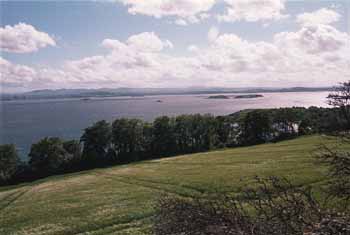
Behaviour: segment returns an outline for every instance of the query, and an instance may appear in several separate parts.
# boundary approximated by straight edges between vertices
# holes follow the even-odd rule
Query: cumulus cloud
[[[12,63],[4,58],[0,57],[0,69],[1,81],[0,79],[1,88],[9,89],[13,88],[17,90],[20,89],[41,89],[50,87],[51,88],[71,87],[75,82],[78,82],[77,78],[60,69],[48,68],[36,68],[24,65],[16,64]]]
[[[274,20],[280,20],[289,16],[283,13],[285,9],[285,0],[224,0],[228,6],[225,14],[216,16],[219,21],[229,22],[244,21],[252,22]]]
[[[205,13],[212,8],[216,2],[216,0],[149,0],[145,1],[135,0],[117,0],[128,7],[128,12],[131,14],[140,14],[150,16],[157,18],[168,17],[176,17],[177,19],[175,22],[180,25],[187,25],[187,23],[197,23],[201,20],[208,19],[209,15]]]
[[[102,42],[102,46],[106,48],[117,50],[121,51],[127,49],[128,47],[136,51],[149,52],[158,52],[166,48],[173,48],[173,44],[168,40],[162,40],[153,32],[144,32],[139,34],[130,36],[127,40],[125,44],[117,40],[110,39],[106,39]]]
[[[0,58],[0,69],[1,79],[4,86],[16,86],[32,82],[36,75],[36,71],[34,69],[27,66],[19,65],[12,64],[12,63],[1,57]]]
[[[133,0],[115,0],[127,6],[129,14],[140,14],[150,16],[157,18],[167,17],[171,17],[175,18],[173,22],[178,25],[186,26],[186,25],[200,22],[211,17],[211,11],[215,5],[221,2],[220,0],[151,0],[147,1]],[[289,17],[282,12],[285,10],[285,0],[224,0],[226,6],[226,13],[216,16],[219,21],[231,22],[242,21],[247,21],[251,22],[277,20]]]
[[[341,17],[341,15],[335,11],[331,9],[325,8],[323,8],[316,11],[309,13],[298,14],[296,21],[300,24],[303,25],[307,25],[311,24],[315,25],[322,24],[330,24],[338,21]]]
[[[13,26],[8,25],[0,28],[0,49],[7,52],[18,53],[26,53],[33,52],[45,47],[50,46],[56,46],[55,40],[46,33],[45,32],[41,32],[36,29],[31,25],[29,25],[24,23],[20,23]]]
[[[312,54],[319,54],[329,52],[334,52],[341,49],[346,45],[349,44],[350,38],[348,34],[339,31],[335,28],[329,25],[304,25],[299,31],[295,32],[285,32],[279,33],[274,36],[275,43],[282,48],[288,48],[289,52],[293,52],[296,50],[301,50],[307,53]]]
[[[104,39],[102,44],[108,51],[104,54],[88,57],[77,60],[67,61],[60,69],[46,68],[31,68],[27,66],[13,64],[5,60],[1,60],[0,73],[6,75],[6,84],[15,84],[30,87],[46,86],[53,87],[116,87],[177,87],[200,86],[224,86],[231,87],[254,86],[277,86],[328,85],[333,85],[350,75],[350,56],[349,35],[336,29],[330,25],[306,25],[294,32],[282,32],[275,35],[272,42],[259,41],[255,42],[245,40],[238,35],[232,34],[215,34],[207,48],[192,45],[188,47],[191,54],[187,56],[176,56],[169,53],[163,48],[169,48],[171,44],[167,40],[159,38],[155,33],[147,32],[131,36],[126,41],[120,41],[116,39]]]
[[[173,48],[173,44],[168,40],[163,41],[153,32],[146,32],[136,35],[134,35],[128,38],[127,43],[129,46],[133,47],[138,50],[155,51],[160,51],[164,49],[162,48]]]

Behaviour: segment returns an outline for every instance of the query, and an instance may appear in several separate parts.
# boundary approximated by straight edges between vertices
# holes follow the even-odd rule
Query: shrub
[[[350,229],[350,216],[345,214],[340,215],[324,208],[315,198],[310,188],[306,187],[302,188],[292,184],[288,180],[273,177],[268,179],[261,179],[257,178],[255,187],[246,188],[240,196],[221,195],[217,194],[209,198],[182,199],[184,198],[165,197],[158,202],[155,220],[154,233],[158,235],[220,235],[224,234],[259,235],[280,235],[317,234],[324,235],[328,234],[349,235]]]

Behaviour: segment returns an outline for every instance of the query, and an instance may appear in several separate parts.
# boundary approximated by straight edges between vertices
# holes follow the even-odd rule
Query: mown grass
[[[142,162],[133,164],[102,169],[93,170],[60,176],[56,176],[34,182],[13,187],[6,187],[0,188],[0,234],[8,235],[13,234],[34,235],[45,234],[87,234],[92,235],[119,234],[126,235],[149,234],[152,226],[153,205],[156,199],[167,194],[171,194],[189,197],[214,192],[226,192],[239,193],[241,187],[250,182],[254,176],[269,176],[273,175],[288,177],[298,184],[320,184],[325,178],[325,168],[317,164],[311,153],[318,150],[320,143],[334,144],[334,139],[317,136],[312,136],[278,143],[216,151]]]

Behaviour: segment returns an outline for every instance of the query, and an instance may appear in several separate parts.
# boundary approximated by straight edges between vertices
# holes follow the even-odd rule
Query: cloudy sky
[[[318,0],[169,0],[95,0],[93,1],[1,1],[0,58],[1,88],[2,92],[15,92],[35,89],[125,87],[279,87],[302,86],[328,86],[350,79],[350,0],[326,1]]]

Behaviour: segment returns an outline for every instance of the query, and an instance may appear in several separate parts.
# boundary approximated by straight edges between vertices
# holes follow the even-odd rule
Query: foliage
[[[350,215],[337,213],[322,206],[318,201],[309,187],[302,187],[292,184],[289,180],[282,178],[271,177],[266,179],[256,178],[255,184],[244,189],[242,193],[238,196],[232,196],[228,193],[211,195],[207,198],[195,197],[191,199],[187,199],[176,197],[164,197],[159,200],[156,208],[157,212],[155,218],[154,233],[157,235],[178,235],[182,234],[191,235],[213,235],[230,234],[234,235],[238,234],[247,235],[289,235],[316,234],[329,235],[333,234],[344,235],[348,235],[350,231]]]
[[[173,117],[161,116],[150,123],[137,119],[129,119],[125,118],[117,119],[111,124],[106,121],[100,121],[85,129],[80,141],[74,140],[65,142],[61,140],[48,143],[48,138],[40,143],[40,151],[38,145],[34,148],[41,153],[31,153],[42,157],[35,157],[39,163],[34,162],[28,166],[21,164],[19,168],[20,172],[18,179],[14,179],[10,182],[16,182],[35,179],[48,175],[119,164],[123,164],[142,160],[206,151],[226,147],[232,147],[278,141],[306,134],[323,133],[329,133],[336,131],[343,130],[346,123],[338,108],[330,109],[313,107],[307,108],[289,108],[258,110],[249,110],[241,111],[232,115],[215,117],[209,114],[203,115],[198,114]],[[50,155],[49,160],[44,160],[46,155]],[[46,170],[44,166],[52,164]],[[55,154],[51,153],[54,149]]]
[[[269,140],[273,139],[272,125],[271,119],[267,112],[264,110],[253,110],[246,115],[243,121],[241,131],[242,129],[241,139],[241,143],[245,145],[251,145],[263,143]]]
[[[82,154],[83,162],[90,167],[93,166],[100,166],[106,164],[106,156],[109,149],[111,145],[111,141],[112,133],[110,124],[104,120],[102,120],[85,129],[81,139],[83,143],[83,152]]]
[[[153,155],[158,157],[163,156],[168,156],[173,155],[176,150],[175,148],[176,142],[175,133],[175,120],[166,116],[162,116],[155,119],[153,123],[152,130],[152,135],[151,139],[152,151]]]
[[[0,145],[0,184],[3,184],[9,181],[15,174],[18,169],[20,162],[16,149],[14,145]]]
[[[328,102],[331,106],[339,108],[341,112],[347,123],[347,129],[350,129],[350,81],[348,81],[340,84],[340,86],[336,87],[334,92],[328,95]]]
[[[328,166],[329,170],[328,176],[329,176],[327,183],[328,185],[328,189],[329,197],[334,198],[339,198],[346,202],[341,206],[345,205],[344,209],[349,209],[350,203],[350,152],[340,150],[331,148],[325,145],[322,145],[320,153],[316,155],[320,162]]]
[[[117,157],[121,163],[126,163],[140,160],[139,157],[143,150],[143,133],[144,123],[142,120],[134,119],[128,119],[122,118],[124,119],[118,119],[113,122],[112,127],[112,139],[113,147],[117,155]]]
[[[64,148],[64,144],[61,139],[52,137],[53,138],[45,138],[36,143],[32,145],[29,155],[29,165],[33,171],[39,175],[44,176],[64,172],[68,167],[70,162],[74,155],[70,153]]]
[[[67,152],[70,156],[69,162],[67,168],[68,169],[79,169],[82,158],[82,151],[80,142],[76,140],[69,140],[67,141],[63,141],[62,146],[63,144],[63,147]]]

